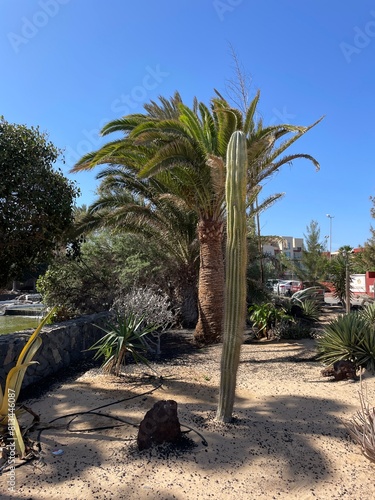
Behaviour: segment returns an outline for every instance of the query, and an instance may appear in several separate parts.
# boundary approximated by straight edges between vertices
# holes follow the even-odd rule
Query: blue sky
[[[261,100],[258,109],[265,123],[289,123],[307,126],[325,114],[322,122],[296,143],[292,151],[311,154],[320,162],[321,169],[318,173],[308,161],[300,160],[286,166],[266,184],[263,195],[285,191],[285,197],[261,216],[262,233],[303,237],[311,220],[319,222],[322,237],[329,235],[330,221],[326,214],[332,215],[332,250],[347,244],[354,247],[364,243],[370,236],[371,217],[369,196],[375,195],[374,145],[375,141],[375,4],[371,1],[344,2],[340,0],[269,0],[262,2],[255,0],[106,0],[0,0],[0,49],[1,71],[0,113],[10,122],[38,126],[47,133],[54,144],[65,151],[66,163],[61,165],[65,174],[77,182],[82,192],[78,205],[94,201],[97,171],[69,175],[69,170],[82,155],[105,144],[98,131],[106,122],[131,112],[142,112],[143,104],[162,95],[168,97],[178,90],[187,104],[191,104],[194,95],[208,104],[216,88],[225,95],[228,81],[234,78],[231,44],[251,82],[249,90],[252,96],[260,88]]]

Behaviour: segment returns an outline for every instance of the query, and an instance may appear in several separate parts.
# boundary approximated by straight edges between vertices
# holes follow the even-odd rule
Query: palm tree
[[[305,158],[311,161],[318,167],[316,160],[309,155],[298,154],[279,157],[286,149],[315,125],[304,127],[281,125],[264,128],[261,121],[255,121],[256,108],[259,100],[259,92],[251,103],[245,115],[233,108],[219,95],[211,100],[210,109],[195,99],[192,109],[183,104],[178,93],[169,102],[161,97],[161,107],[154,102],[146,108],[147,114],[129,115],[109,123],[101,130],[104,135],[117,132],[123,132],[123,138],[105,145],[99,150],[83,157],[72,170],[76,171],[90,169],[104,163],[126,167],[130,163],[138,169],[136,181],[154,182],[174,203],[183,203],[187,210],[194,212],[197,217],[197,233],[200,250],[198,297],[199,316],[194,335],[196,341],[203,344],[220,342],[222,332],[224,287],[223,237],[224,233],[225,211],[224,197],[225,169],[224,160],[229,139],[235,130],[242,130],[246,133],[248,152],[248,208],[252,208],[261,188],[261,183],[283,165],[297,158]],[[279,144],[279,140],[291,133],[292,137]]]
[[[196,234],[197,217],[195,213],[188,209],[181,201],[172,199],[162,185],[154,179],[139,179],[137,175],[139,169],[128,161],[126,167],[111,165],[101,171],[97,176],[101,183],[98,191],[99,197],[89,208],[85,216],[78,221],[75,229],[77,234],[91,232],[101,228],[108,228],[117,232],[129,232],[143,237],[146,243],[150,240],[161,249],[160,256],[169,276],[167,290],[180,310],[181,319],[186,326],[194,326],[197,320],[197,283],[199,256],[199,249]]]

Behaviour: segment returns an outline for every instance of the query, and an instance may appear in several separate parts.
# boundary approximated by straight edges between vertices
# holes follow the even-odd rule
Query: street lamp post
[[[332,257],[332,219],[335,217],[329,214],[326,214],[326,215],[330,220],[330,238],[329,236],[330,244],[330,260]]]
[[[342,252],[345,259],[345,298],[346,314],[349,314],[351,310],[350,281],[350,273],[349,260],[350,254],[346,250]]]

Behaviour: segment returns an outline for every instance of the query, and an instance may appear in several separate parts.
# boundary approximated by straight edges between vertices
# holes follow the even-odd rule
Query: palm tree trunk
[[[194,335],[194,340],[200,344],[210,344],[220,342],[222,337],[224,304],[224,264],[222,240],[223,236],[223,221],[219,220],[201,219],[198,224],[198,237],[200,244],[200,264],[198,288],[198,321]]]
[[[179,319],[183,328],[195,328],[198,320],[198,309],[197,305],[198,301],[198,265],[194,264],[183,266],[179,269],[175,287],[169,288],[169,292],[172,297],[172,301],[179,310]]]

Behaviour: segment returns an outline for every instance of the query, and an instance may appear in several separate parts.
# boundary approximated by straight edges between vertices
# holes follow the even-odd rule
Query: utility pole
[[[350,287],[350,274],[349,259],[349,255],[347,251],[346,256],[346,284],[345,282],[346,288],[346,314],[349,314],[351,310],[351,306]]]

